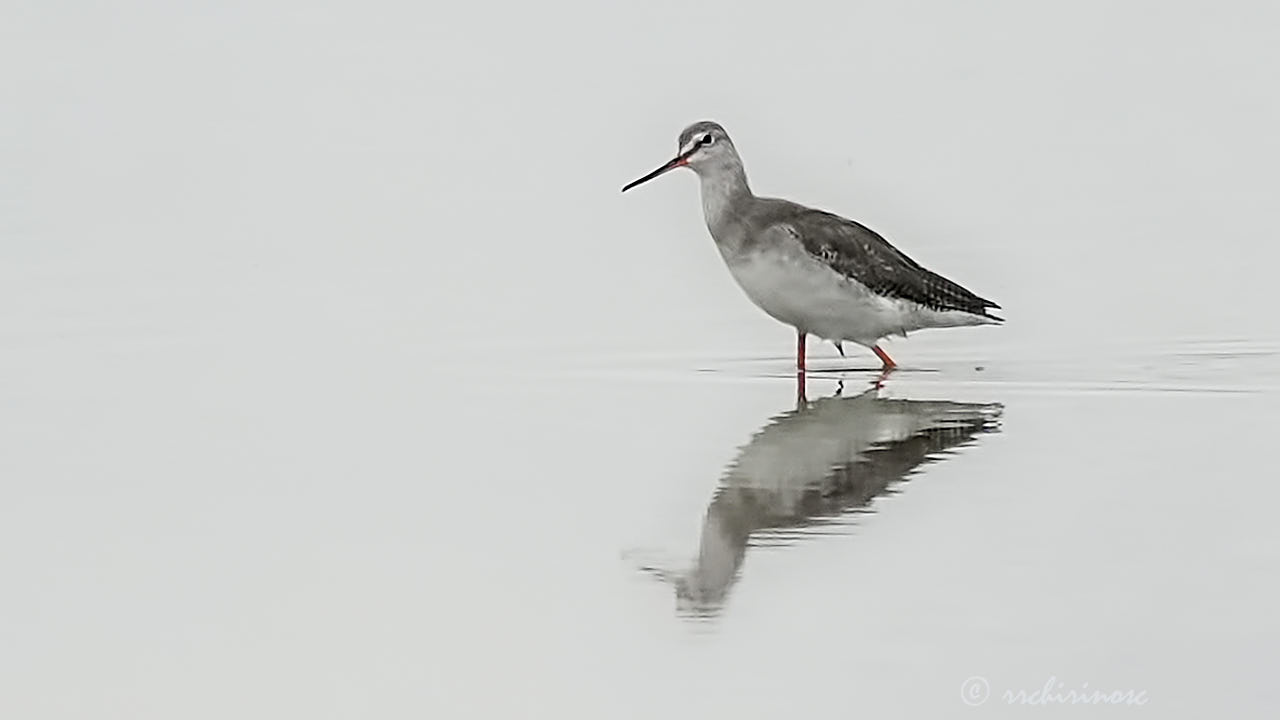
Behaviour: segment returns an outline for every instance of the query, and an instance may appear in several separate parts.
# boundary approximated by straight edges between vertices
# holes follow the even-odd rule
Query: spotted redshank
[[[873,230],[855,221],[780,199],[758,197],[750,190],[741,158],[726,131],[717,123],[705,121],[688,126],[678,137],[678,154],[663,166],[623,187],[625,191],[681,166],[691,168],[700,178],[703,210],[708,229],[735,280],[754,303],[772,317],[797,329],[797,369],[805,371],[805,342],[809,333],[834,343],[842,355],[844,340],[870,348],[888,370],[897,365],[879,345],[882,338],[928,328],[1000,324],[1003,319],[989,313],[1000,306],[921,266]]]

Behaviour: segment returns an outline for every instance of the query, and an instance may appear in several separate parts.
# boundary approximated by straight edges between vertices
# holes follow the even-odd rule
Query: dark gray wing
[[[862,284],[877,294],[911,301],[935,310],[959,310],[1002,321],[989,313],[987,309],[999,309],[999,305],[977,295],[956,283],[921,266],[874,231],[860,223],[829,213],[807,208],[777,225],[800,242],[808,253],[841,274]]]

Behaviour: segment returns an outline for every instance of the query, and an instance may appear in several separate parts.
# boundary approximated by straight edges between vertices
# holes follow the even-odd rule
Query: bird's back
[[[750,227],[746,234],[756,243],[798,242],[805,252],[841,275],[858,282],[874,293],[887,297],[911,301],[932,310],[942,311],[957,310],[1001,322],[988,311],[1000,308],[997,304],[922,266],[875,231],[860,223],[831,213],[777,198],[757,198],[743,220]],[[755,249],[749,243],[743,250]]]

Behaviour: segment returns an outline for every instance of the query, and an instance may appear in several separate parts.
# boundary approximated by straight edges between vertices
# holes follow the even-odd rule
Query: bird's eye
[[[713,136],[709,134],[703,136],[700,140],[700,145],[706,146],[712,144],[714,140]]]

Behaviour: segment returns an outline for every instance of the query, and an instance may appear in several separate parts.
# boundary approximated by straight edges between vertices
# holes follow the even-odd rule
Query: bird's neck
[[[746,212],[754,198],[742,168],[738,166],[718,169],[717,171],[700,175],[701,189],[701,196],[705,219],[709,230],[718,243],[730,242],[738,234],[734,229],[741,225],[742,215]]]

